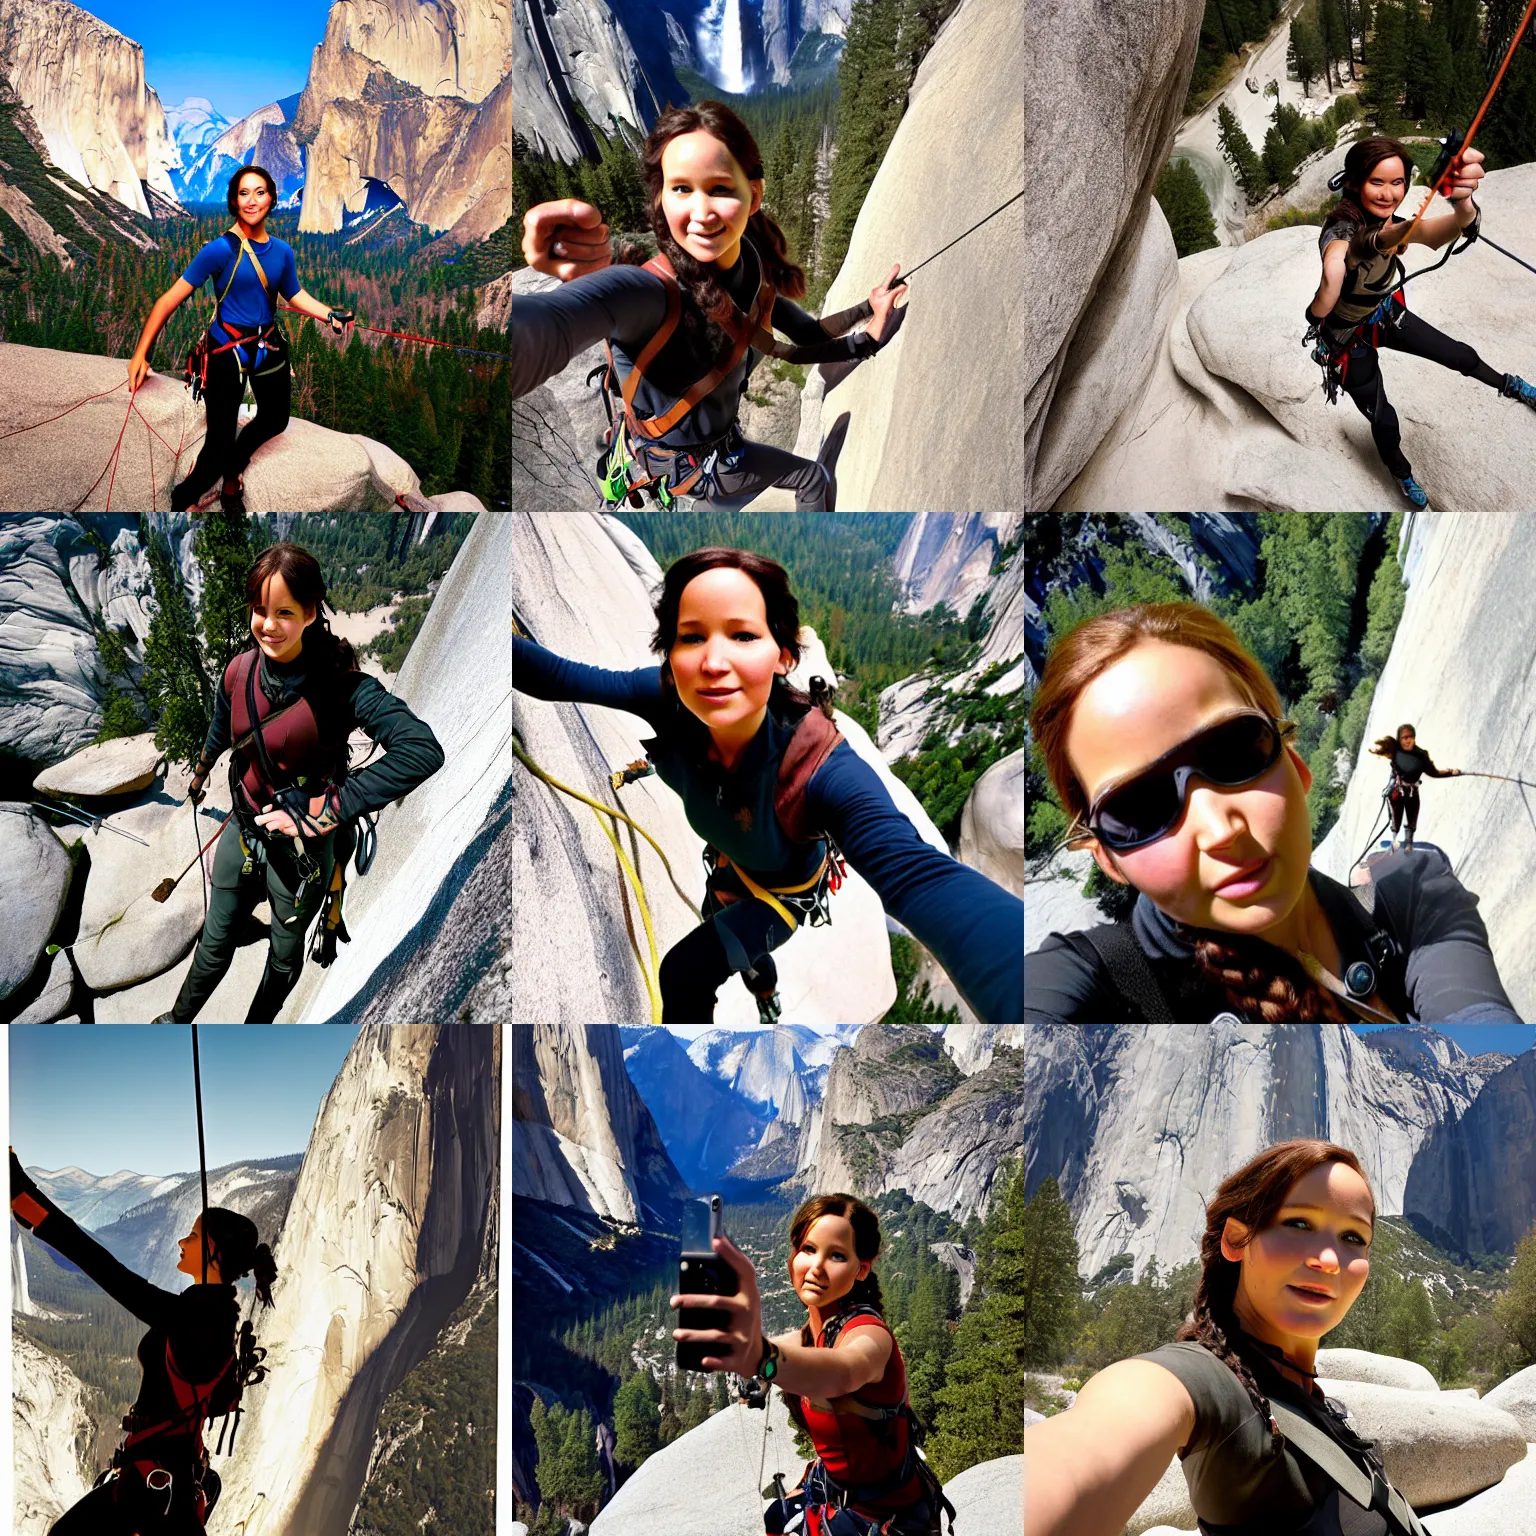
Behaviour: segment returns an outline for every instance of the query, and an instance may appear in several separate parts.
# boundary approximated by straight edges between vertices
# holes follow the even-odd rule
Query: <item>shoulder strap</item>
[[[812,706],[797,723],[789,744],[781,759],[775,785],[775,812],[787,835],[796,843],[810,843],[818,840],[820,833],[810,826],[806,803],[806,791],[810,780],[831,753],[844,739],[838,727],[816,706]]]
[[[226,233],[235,235],[239,242],[243,254],[249,257],[251,264],[255,270],[264,292],[270,294],[270,288],[261,264],[257,258],[253,248],[249,244],[243,233],[237,229],[232,229]]]
[[[1176,1023],[1160,984],[1130,926],[1124,922],[1097,926],[1084,931],[1079,935],[1089,943],[1113,978],[1118,990],[1139,1009],[1145,1021],[1151,1023]]]
[[[1275,1399],[1270,1399],[1271,1414],[1288,1444],[1314,1464],[1353,1502],[1362,1508],[1376,1512],[1387,1520],[1394,1536],[1429,1536],[1406,1500],[1374,1468],[1368,1475],[1333,1437],[1306,1416]]]

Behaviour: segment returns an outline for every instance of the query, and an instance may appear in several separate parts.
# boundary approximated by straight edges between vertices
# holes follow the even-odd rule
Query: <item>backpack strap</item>
[[[1160,984],[1130,926],[1124,922],[1102,925],[1067,936],[1069,943],[1080,938],[1089,944],[1104,968],[1108,970],[1118,990],[1139,1009],[1143,1019],[1150,1023],[1172,1023],[1176,1021]]]
[[[1374,1467],[1368,1475],[1335,1439],[1303,1414],[1272,1398],[1270,1408],[1272,1416],[1290,1447],[1315,1465],[1357,1506],[1380,1514],[1388,1523],[1393,1536],[1428,1536],[1427,1531],[1403,1496]]]

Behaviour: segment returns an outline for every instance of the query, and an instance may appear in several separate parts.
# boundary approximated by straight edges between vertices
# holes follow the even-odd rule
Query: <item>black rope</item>
[[[1484,236],[1479,234],[1479,240],[1523,267],[1527,270],[1536,273],[1536,267]]]
[[[208,1284],[209,1240],[206,1224],[208,1205],[208,1196],[202,1098],[201,1093],[198,1027],[194,1022],[191,1026],[193,1054],[195,1095],[200,1167],[202,1208],[200,1237],[202,1253],[202,1284]]]
[[[976,224],[921,263],[906,273],[905,278],[910,279],[910,277],[965,238],[1026,194],[1029,189],[1025,188],[987,215]]]

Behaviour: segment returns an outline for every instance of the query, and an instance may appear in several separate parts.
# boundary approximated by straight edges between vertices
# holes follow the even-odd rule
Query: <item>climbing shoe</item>
[[[1401,490],[1405,497],[1417,508],[1427,507],[1428,503],[1427,493],[1411,474],[1398,481]]]
[[[1536,410],[1536,387],[1516,375],[1506,374],[1499,392],[1505,397],[1518,400]]]
[[[150,1021],[153,1024],[174,1024],[177,1022],[174,1017],[173,1013],[168,1011]]]
[[[778,993],[775,991],[767,994],[754,994],[757,1005],[760,1024],[770,1027],[777,1023],[780,1018],[782,1009]]]
[[[222,511],[243,514],[246,510],[243,498],[243,481],[232,493],[221,487],[219,500]]]

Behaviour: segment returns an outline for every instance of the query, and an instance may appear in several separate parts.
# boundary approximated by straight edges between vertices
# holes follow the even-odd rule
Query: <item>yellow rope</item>
[[[632,941],[632,949],[639,964],[650,1000],[652,1024],[662,1023],[662,1007],[659,986],[659,956],[651,913],[646,899],[643,880],[621,847],[614,827],[600,818],[606,817],[625,822],[649,842],[660,858],[674,887],[701,922],[702,917],[678,885],[667,856],[655,839],[641,826],[622,812],[607,806],[556,779],[530,758],[514,735],[512,746],[514,754],[534,775],[551,787],[591,807],[600,817],[599,824],[610,842],[636,896],[640,909],[650,957],[648,965]]]

